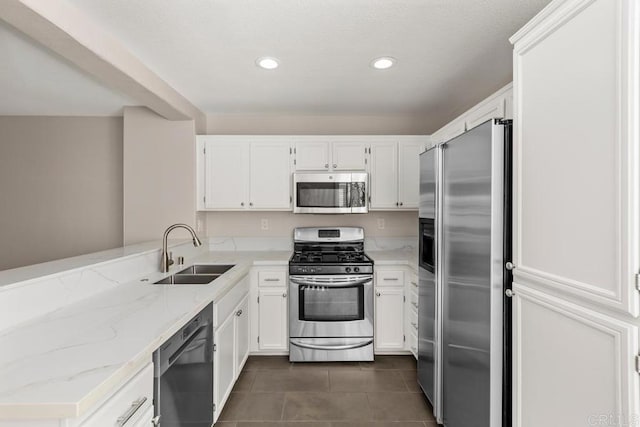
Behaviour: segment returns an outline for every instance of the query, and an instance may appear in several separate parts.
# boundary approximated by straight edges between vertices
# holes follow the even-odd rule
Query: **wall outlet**
[[[377,222],[378,229],[384,229],[385,227],[385,219],[383,218],[379,218],[378,217]]]
[[[268,230],[269,228],[269,224],[268,219],[261,219],[261,230]]]

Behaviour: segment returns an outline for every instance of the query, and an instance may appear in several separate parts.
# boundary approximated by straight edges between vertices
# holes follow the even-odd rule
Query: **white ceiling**
[[[127,105],[136,105],[130,99],[107,88],[47,49],[29,39],[0,20],[0,52],[2,56],[0,63],[0,115],[41,115],[64,116],[103,116],[122,115],[122,106]]]
[[[511,47],[507,39],[547,4],[548,0],[143,0],[70,0],[132,50],[142,61],[203,111],[211,113],[374,114],[418,114],[437,127],[510,81],[512,77]],[[397,58],[397,67],[384,71],[373,70],[369,65],[372,58],[387,55]],[[276,72],[256,68],[254,61],[260,55],[280,58],[281,66]]]

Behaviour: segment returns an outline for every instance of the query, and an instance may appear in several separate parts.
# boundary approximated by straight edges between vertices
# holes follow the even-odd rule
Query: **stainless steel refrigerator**
[[[486,122],[447,142],[427,151],[420,156],[419,305],[418,379],[420,386],[431,403],[438,422],[448,427],[509,427],[511,418],[510,300],[505,293],[511,287],[511,273],[506,267],[511,255],[511,122],[494,119]]]

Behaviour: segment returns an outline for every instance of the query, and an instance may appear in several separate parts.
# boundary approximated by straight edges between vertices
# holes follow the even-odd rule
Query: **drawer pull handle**
[[[124,426],[131,418],[144,404],[147,400],[147,397],[141,397],[134,401],[126,412],[122,416],[118,417],[116,423],[118,427]]]
[[[418,304],[414,302],[411,302],[412,305],[416,308],[418,308]]]
[[[413,322],[411,322],[411,324],[417,331],[418,327],[417,323]]]
[[[416,287],[418,286],[416,282],[415,281],[411,281],[411,284]]]
[[[388,278],[386,277],[382,280],[387,281],[397,281],[400,279],[396,278]]]
[[[266,282],[278,282],[281,280],[278,278],[267,278],[263,280]]]

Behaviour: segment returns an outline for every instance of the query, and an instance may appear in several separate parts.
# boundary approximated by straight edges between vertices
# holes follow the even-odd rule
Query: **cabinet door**
[[[389,210],[398,208],[398,200],[397,195],[398,179],[397,142],[377,142],[371,144],[370,187],[370,209],[375,210]]]
[[[253,209],[283,209],[287,210],[291,208],[291,172],[290,168],[291,158],[291,145],[287,142],[260,142],[251,144],[250,183],[250,191],[249,206]]]
[[[348,142],[332,142],[332,162],[331,167],[335,170],[366,170],[367,144],[360,142]]]
[[[248,297],[247,295],[238,306],[235,313],[235,345],[236,347],[235,362],[236,373],[238,376],[247,359],[249,352],[249,339],[250,329],[249,316]]]
[[[401,208],[408,209],[417,209],[419,204],[419,189],[420,171],[419,158],[422,148],[420,143],[416,142],[401,142],[398,146],[399,157],[398,184],[398,200]]]
[[[205,149],[205,208],[210,209],[220,209],[239,210],[248,208],[249,168],[249,144],[242,142],[207,142]]]
[[[636,425],[639,415],[638,375],[634,367],[634,359],[638,346],[638,328],[634,325],[546,294],[514,282],[513,326],[514,426],[522,427],[555,426]]]
[[[214,417],[214,421],[217,419],[221,412],[223,406],[230,393],[236,379],[234,352],[234,338],[235,313],[226,318],[224,322],[216,329],[214,336],[215,351],[214,354],[214,402],[216,406]]]
[[[288,297],[286,289],[266,289],[264,288],[259,290],[259,349],[262,351],[278,351],[287,350],[288,346]]]
[[[375,347],[376,351],[392,351],[404,349],[404,318],[403,314],[404,302],[404,288],[400,287],[376,287],[375,322]]]
[[[330,166],[329,161],[329,152],[330,146],[329,142],[323,141],[307,141],[303,142],[299,142],[295,144],[296,155],[295,170],[328,170]]]

